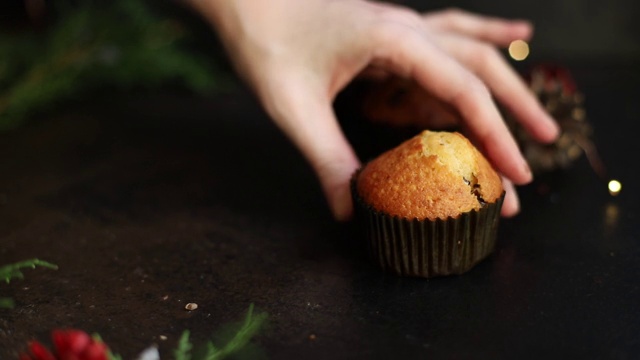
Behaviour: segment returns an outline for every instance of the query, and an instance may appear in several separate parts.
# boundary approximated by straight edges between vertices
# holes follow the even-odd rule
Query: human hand
[[[538,140],[548,142],[553,141],[558,133],[557,125],[544,111],[519,78],[494,47],[506,45],[512,40],[530,38],[532,30],[528,23],[486,18],[456,11],[448,11],[422,15],[411,10],[393,5],[355,0],[310,0],[298,1],[276,0],[190,0],[193,6],[214,24],[238,71],[253,88],[268,113],[305,156],[317,174],[334,216],[339,220],[349,219],[352,212],[349,179],[360,163],[342,132],[333,112],[332,103],[338,92],[363,71],[379,71],[414,80],[428,92],[454,109],[461,117],[466,134],[480,149],[502,175],[507,193],[502,212],[506,217],[516,214],[520,208],[513,184],[525,184],[533,179],[530,170],[492,100],[492,95],[516,116],[524,127]]]

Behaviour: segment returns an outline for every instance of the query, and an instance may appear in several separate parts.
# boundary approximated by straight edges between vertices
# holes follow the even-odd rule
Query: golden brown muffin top
[[[424,131],[418,135],[404,142],[397,147],[384,153],[364,166],[357,178],[357,191],[364,201],[375,209],[391,215],[411,219],[416,218],[420,220],[453,217],[480,208],[486,203],[494,203],[502,194],[503,190],[500,177],[480,152],[471,144],[469,140],[459,133]]]

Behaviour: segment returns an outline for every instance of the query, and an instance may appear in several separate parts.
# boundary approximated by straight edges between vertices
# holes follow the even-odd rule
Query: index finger
[[[486,86],[472,73],[434,44],[427,35],[413,28],[396,24],[390,24],[381,30],[375,38],[377,50],[374,54],[374,62],[402,76],[413,78],[423,87],[441,100],[450,104],[459,112],[470,136],[481,148],[497,170],[517,184],[529,183],[532,178],[531,172],[515,141],[502,118]]]

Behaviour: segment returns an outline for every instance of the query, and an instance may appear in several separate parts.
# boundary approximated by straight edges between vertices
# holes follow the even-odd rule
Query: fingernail
[[[530,167],[526,161],[525,161],[523,165],[523,169],[525,174],[526,174],[528,180],[526,181],[528,182],[532,180],[533,179],[533,175]]]
[[[532,27],[533,25],[531,21],[526,19],[515,19],[511,22],[518,24],[523,24],[529,27]]]
[[[554,124],[555,129],[555,135],[554,140],[556,140],[560,135],[562,129],[561,128],[559,124],[554,119],[550,117],[553,124]]]
[[[546,119],[545,119],[547,123],[552,124],[553,127],[555,132],[558,133],[560,132],[560,127],[558,123],[553,116],[550,115],[547,111],[543,109],[543,113],[545,117],[546,115]]]

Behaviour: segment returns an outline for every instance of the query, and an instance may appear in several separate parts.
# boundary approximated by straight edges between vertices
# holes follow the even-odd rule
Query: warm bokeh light
[[[622,186],[620,182],[616,180],[611,180],[608,184],[608,188],[610,193],[612,196],[616,196],[620,193],[621,189]]]
[[[509,46],[508,51],[511,58],[517,61],[525,60],[528,56],[530,51],[528,43],[522,40],[514,40]]]

